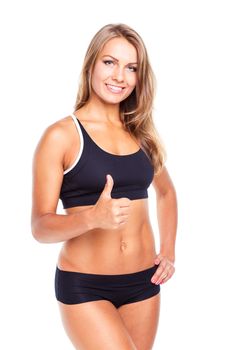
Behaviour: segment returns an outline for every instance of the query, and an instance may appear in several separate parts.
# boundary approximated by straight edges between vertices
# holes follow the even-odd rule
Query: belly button
[[[127,248],[127,246],[126,242],[122,241],[121,240],[121,245],[120,246],[121,250],[123,250]]]

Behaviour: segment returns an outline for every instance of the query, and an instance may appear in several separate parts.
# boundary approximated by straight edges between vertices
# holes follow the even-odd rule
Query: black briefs
[[[150,281],[152,277],[159,265],[153,265],[153,266],[141,271],[132,273],[107,275],[103,274],[94,274],[68,271],[60,270],[56,265],[55,282],[55,294],[57,300],[65,304],[75,304],[98,300],[109,300],[117,309],[122,305],[139,301],[152,297],[160,292],[160,286]]]

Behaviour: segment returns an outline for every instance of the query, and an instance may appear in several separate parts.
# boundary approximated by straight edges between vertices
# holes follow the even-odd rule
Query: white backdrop
[[[31,198],[31,168],[33,152],[42,133],[47,126],[73,111],[80,71],[86,48],[94,34],[105,24],[123,22],[133,27],[144,39],[158,83],[155,104],[155,121],[168,152],[167,167],[177,190],[179,213],[176,254],[176,272],[172,279],[162,286],[162,300],[160,320],[154,350],[226,349],[226,256],[226,180],[227,176],[225,152],[227,148],[225,123],[227,115],[226,100],[227,63],[226,42],[226,14],[223,1],[182,0],[144,1],[82,1],[11,1],[1,1],[0,10],[1,53],[0,59],[1,129],[1,273],[0,302],[1,332],[0,347],[4,349],[74,349],[64,331],[54,294],[54,275],[57,258],[61,244],[40,244],[32,238],[30,224]],[[158,233],[154,191],[151,185],[149,189],[150,216],[155,232],[158,250]],[[63,212],[60,202],[58,212]]]

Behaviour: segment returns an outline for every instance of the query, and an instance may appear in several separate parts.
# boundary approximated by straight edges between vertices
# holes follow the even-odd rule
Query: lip
[[[125,87],[123,86],[119,86],[111,84],[106,83],[106,85],[107,85],[115,87],[124,89]]]
[[[110,84],[105,84],[109,92],[116,94],[121,94],[123,91],[125,87],[118,86]],[[114,87],[122,89],[118,91],[117,91],[113,89],[115,88]],[[113,88],[111,88],[112,86]]]

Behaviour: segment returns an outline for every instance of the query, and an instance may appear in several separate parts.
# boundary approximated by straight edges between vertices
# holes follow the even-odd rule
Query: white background
[[[226,42],[226,12],[224,8],[225,1],[177,0],[167,1],[71,1],[1,1],[0,10],[1,53],[0,59],[1,125],[1,284],[0,289],[1,349],[73,349],[63,329],[54,294],[54,279],[55,265],[61,244],[40,244],[32,238],[30,224],[31,196],[31,167],[33,152],[42,133],[47,126],[71,113],[75,102],[78,80],[86,48],[94,34],[105,24],[123,22],[133,27],[144,39],[158,83],[155,104],[155,122],[167,148],[168,158],[166,165],[177,190],[179,211],[178,231],[176,251],[176,272],[172,279],[162,286],[162,302],[160,320],[154,350],[175,349],[183,350],[200,349],[227,349],[227,343],[225,335],[226,325],[226,206],[226,119],[227,115],[226,98],[227,65]],[[155,207],[155,194],[151,186],[149,192],[150,214],[158,244],[158,232]],[[59,203],[58,213],[62,213],[62,207]]]

